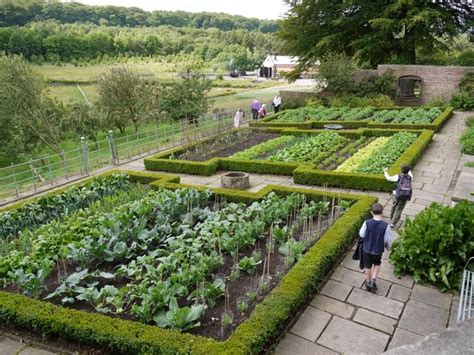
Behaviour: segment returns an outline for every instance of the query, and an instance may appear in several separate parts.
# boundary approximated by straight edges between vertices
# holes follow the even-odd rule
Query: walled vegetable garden
[[[258,193],[237,192],[223,189],[210,190],[177,184],[180,178],[150,173],[135,173],[129,172],[90,179],[85,184],[67,189],[0,211],[0,218],[19,216],[3,229],[1,241],[0,280],[4,291],[0,291],[0,319],[5,322],[90,344],[103,346],[111,351],[126,352],[250,352],[264,350],[273,336],[277,336],[296,309],[325,276],[338,256],[345,251],[374,198],[269,186]],[[42,220],[27,217],[34,214],[48,216]]]
[[[300,130],[289,128],[270,128],[256,130],[245,136],[238,130],[228,133],[229,139],[218,138],[219,145],[213,137],[194,144],[182,147],[145,159],[146,170],[165,171],[179,173],[188,173],[202,175],[211,175],[220,170],[232,170],[294,176],[295,182],[311,185],[323,185],[374,190],[389,191],[393,186],[385,180],[382,174],[385,167],[389,167],[393,173],[397,172],[403,163],[414,164],[431,140],[433,132],[415,130],[409,131],[361,129],[357,130],[337,131]],[[234,139],[234,134],[242,139]]]

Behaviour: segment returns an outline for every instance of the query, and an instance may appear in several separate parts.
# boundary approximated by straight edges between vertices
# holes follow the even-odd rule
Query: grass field
[[[138,62],[133,62],[113,64],[102,64],[82,66],[76,66],[69,64],[65,64],[60,66],[49,64],[37,65],[33,66],[35,71],[43,75],[46,79],[54,81],[67,81],[86,82],[95,81],[100,75],[114,67],[126,66],[136,71],[142,75],[152,75],[157,78],[172,78],[176,76],[176,68],[174,64],[151,61],[147,62],[142,61]]]

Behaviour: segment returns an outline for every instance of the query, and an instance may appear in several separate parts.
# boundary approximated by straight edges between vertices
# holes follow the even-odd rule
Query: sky
[[[96,5],[135,6],[148,11],[155,10],[167,10],[171,11],[180,10],[192,12],[221,12],[249,17],[255,17],[265,19],[276,19],[281,17],[286,11],[286,6],[282,0],[191,0],[75,0],[85,4]]]

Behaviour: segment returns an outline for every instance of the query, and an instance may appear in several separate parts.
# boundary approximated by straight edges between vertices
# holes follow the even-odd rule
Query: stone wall
[[[459,82],[466,73],[470,71],[474,72],[474,67],[448,66],[409,65],[379,65],[377,70],[379,75],[383,75],[387,70],[391,69],[393,72],[396,79],[397,79],[403,76],[412,75],[422,78],[421,104],[425,104],[435,99],[441,99],[446,102],[449,101],[453,93],[458,92],[459,88]]]

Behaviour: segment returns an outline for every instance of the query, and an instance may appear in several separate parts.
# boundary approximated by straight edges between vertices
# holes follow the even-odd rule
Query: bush
[[[463,66],[474,66],[474,49],[468,49],[461,52],[457,59],[458,65]]]
[[[346,95],[344,96],[338,96],[330,99],[330,105],[336,107],[353,107],[351,108],[359,107],[363,107],[370,106],[378,108],[383,107],[394,107],[395,105],[393,100],[388,96],[384,95],[380,95],[373,97],[361,97],[353,95]]]
[[[300,107],[304,107],[306,104],[306,100],[302,98],[290,98],[282,101],[281,109],[283,110],[290,109],[295,109]]]
[[[465,200],[452,207],[444,207],[439,204],[435,203],[417,215],[414,220],[408,220],[405,228],[401,233],[401,238],[393,242],[393,248],[390,258],[395,266],[395,271],[397,275],[412,273],[416,282],[430,282],[445,290],[459,288],[463,268],[468,258],[474,254],[474,205]]]
[[[474,155],[474,117],[471,117],[466,120],[466,122],[469,128],[464,132],[460,139],[461,145],[461,149],[464,154]]]
[[[468,93],[462,92],[461,93],[453,95],[451,101],[450,100],[450,105],[454,107],[456,109],[464,111],[467,110],[473,110],[474,108],[474,96],[469,95]]]
[[[354,60],[343,53],[327,53],[321,60],[321,64],[319,67],[319,71],[316,78],[319,82],[327,84],[327,89],[335,93],[344,92],[348,91],[353,85],[353,77],[357,68]]]

